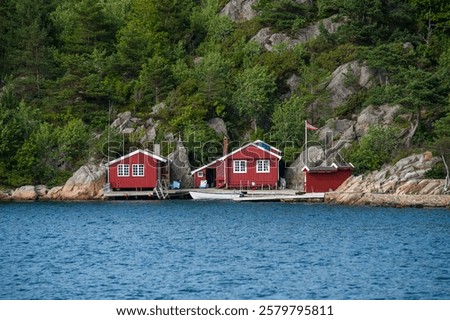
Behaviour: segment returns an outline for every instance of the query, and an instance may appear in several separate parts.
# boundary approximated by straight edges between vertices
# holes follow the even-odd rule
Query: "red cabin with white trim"
[[[353,166],[349,165],[342,166],[334,163],[330,166],[312,167],[305,166],[302,170],[305,174],[305,192],[309,193],[316,192],[327,192],[335,190],[352,175]]]
[[[109,184],[111,189],[130,190],[141,190],[152,189],[157,186],[158,179],[168,179],[168,160],[162,157],[145,150],[138,149],[130,153],[108,163]]]
[[[281,151],[273,147],[262,141],[258,140],[247,144],[202,167],[192,171],[194,178],[194,184],[196,188],[208,187],[225,188],[255,189],[268,188],[276,188],[279,178],[279,162],[281,158]]]

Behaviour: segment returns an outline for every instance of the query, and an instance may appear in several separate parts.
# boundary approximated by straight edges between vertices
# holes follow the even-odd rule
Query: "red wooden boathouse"
[[[155,188],[159,179],[168,180],[168,160],[149,151],[139,149],[130,153],[108,163],[109,184],[111,189],[119,190],[149,190]]]
[[[305,186],[304,190],[308,193],[315,192],[324,192],[333,191],[337,189],[340,185],[352,175],[353,165],[338,165],[334,163],[330,166],[311,167],[305,166],[302,170],[305,174]]]
[[[196,188],[205,187],[228,188],[249,188],[253,189],[268,188],[276,188],[279,178],[279,162],[281,158],[281,151],[260,140],[256,140],[241,147],[228,154],[226,151],[228,143],[224,143],[224,156],[204,166],[193,171],[194,179],[194,185]]]

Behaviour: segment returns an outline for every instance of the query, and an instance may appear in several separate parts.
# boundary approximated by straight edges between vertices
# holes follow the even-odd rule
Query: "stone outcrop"
[[[119,133],[127,135],[133,134],[135,133],[140,135],[140,143],[144,144],[148,142],[154,141],[156,137],[156,130],[159,124],[152,117],[146,120],[136,117],[134,117],[130,111],[118,114],[116,118],[111,125],[112,128],[116,129]],[[153,114],[157,115],[156,114],[166,107],[162,102],[161,104],[153,106]]]
[[[12,193],[11,197],[13,200],[24,201],[32,201],[37,199],[38,198],[38,194],[35,187],[36,186],[28,185],[27,186],[23,186],[14,190]]]
[[[193,188],[194,184],[193,178],[191,174],[191,169],[189,161],[188,152],[182,141],[178,141],[175,151],[169,154],[168,158],[170,161],[170,169],[171,181],[177,180],[181,182],[181,188]]]
[[[394,165],[385,166],[381,170],[373,172],[367,175],[352,176],[334,192],[327,193],[326,198],[326,202],[333,203],[359,205],[402,206],[434,206],[441,207],[450,206],[450,196],[444,194],[444,180],[425,179],[425,174],[434,165],[441,160],[437,157],[432,157],[430,151],[423,154],[416,154],[400,160]]]
[[[450,195],[406,195],[384,194],[362,193],[343,193],[333,192],[325,194],[325,202],[332,203],[350,205],[380,206],[401,207],[450,207]]]
[[[221,118],[213,118],[208,121],[208,126],[214,130],[217,135],[222,136],[228,136],[228,132],[227,127],[223,119]]]
[[[387,126],[392,124],[394,122],[395,116],[400,109],[400,105],[393,105],[386,104],[379,106],[375,106],[371,105],[365,108],[359,115],[355,124],[355,135],[359,138],[366,134],[370,126],[375,125]]]
[[[378,193],[407,194],[430,194],[435,195],[443,193],[443,180],[438,183],[439,180],[429,180],[425,179],[425,173],[431,169],[437,162],[441,161],[439,157],[429,157],[429,152],[422,154],[418,154],[407,157],[400,160],[394,165],[387,165],[378,171],[375,171],[367,175],[355,176],[349,178],[336,192],[363,193]]]
[[[304,173],[302,170],[305,165],[305,155],[303,151],[296,160],[286,169],[285,174],[286,184],[287,188],[303,191],[304,189]],[[322,148],[316,146],[308,147],[308,162],[310,166],[315,166],[321,164],[324,158],[324,152]]]
[[[103,199],[103,189],[106,179],[106,169],[103,167],[92,165],[85,165],[75,172],[73,176],[67,181],[63,187],[56,187],[51,189],[43,199],[54,200],[86,200]]]
[[[256,15],[256,11],[251,7],[259,0],[232,0],[226,4],[224,8],[221,10],[221,14],[227,16],[233,21],[240,21],[249,20],[253,19]]]
[[[273,51],[276,46],[281,44],[285,44],[289,49],[299,44],[307,42],[316,38],[320,35],[322,26],[330,33],[334,33],[345,22],[341,22],[335,21],[337,17],[333,16],[332,17],[324,19],[316,23],[301,29],[293,36],[290,36],[284,33],[277,33],[273,32],[270,28],[264,28],[258,31],[258,33],[250,40],[256,42],[268,51]]]
[[[381,106],[369,106],[365,108],[355,120],[343,119],[331,119],[322,127],[317,132],[318,141],[313,141],[323,146],[320,148],[316,146],[309,148],[309,161],[310,165],[328,165],[334,162],[341,163],[345,161],[340,155],[341,150],[351,145],[355,140],[359,139],[366,134],[371,125],[389,126],[394,122],[396,114],[400,107],[397,105],[390,105],[386,104]],[[299,189],[299,186],[303,184],[303,174],[301,171],[304,165],[304,153],[302,152],[299,156],[286,170],[285,176],[288,188],[292,188]],[[407,178],[414,178],[412,172]],[[328,139],[328,145],[325,144]]]
[[[370,88],[374,83],[374,73],[366,64],[359,61],[352,61],[338,67],[331,75],[331,79],[326,88],[331,94],[330,98],[332,99],[326,104],[333,109],[347,102],[348,98],[362,88]]]
[[[12,200],[11,199],[11,194],[10,196],[9,192],[4,191],[0,191],[0,201]]]

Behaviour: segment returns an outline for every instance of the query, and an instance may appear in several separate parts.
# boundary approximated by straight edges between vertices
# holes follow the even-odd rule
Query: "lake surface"
[[[58,202],[0,203],[0,299],[450,299],[450,209],[404,209],[338,206],[317,204],[252,203],[180,201],[160,201],[130,202]]]

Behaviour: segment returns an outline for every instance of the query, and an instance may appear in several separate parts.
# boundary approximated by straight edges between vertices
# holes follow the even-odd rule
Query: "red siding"
[[[252,145],[250,145],[245,148],[233,154],[231,154],[223,161],[218,161],[212,164],[207,168],[215,169],[216,177],[215,186],[219,188],[227,186],[229,188],[259,188],[266,187],[276,188],[279,177],[279,159],[272,154],[266,151]],[[257,172],[257,160],[269,160],[270,168],[268,173]],[[247,165],[245,173],[234,172],[234,160],[245,160]],[[200,180],[206,179],[206,168],[199,171],[203,173],[203,177],[198,177],[198,171],[194,175],[195,188],[200,186]]]
[[[155,187],[157,182],[158,176],[158,169],[159,161],[154,158],[142,153],[138,153],[126,158],[119,162],[110,165],[109,170],[109,177],[110,187],[113,189],[150,189]],[[119,164],[129,164],[129,176],[125,177],[119,177],[117,170]],[[133,176],[132,167],[133,164],[144,164],[144,176]]]
[[[332,172],[306,172],[306,181],[305,192],[327,192],[331,190],[336,190],[347,178],[351,176],[351,170],[340,170]]]

